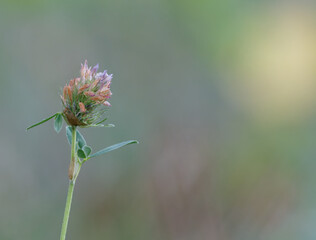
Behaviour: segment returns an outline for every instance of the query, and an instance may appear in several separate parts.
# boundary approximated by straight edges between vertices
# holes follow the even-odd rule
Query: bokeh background
[[[298,240],[316,240],[316,60],[316,38],[315,3],[311,1],[197,0],[140,0],[106,1],[98,0],[82,1],[0,0],[0,154],[0,240],[55,240],[59,237],[68,184],[67,173],[70,150],[63,130],[59,135],[54,132],[52,121],[26,132],[25,127],[62,109],[59,94],[63,85],[72,78],[79,75],[80,63],[88,59],[90,66],[100,62],[100,67],[114,74],[112,105],[109,115],[109,123],[114,123],[117,128],[81,130],[95,150],[123,140],[138,139],[142,144],[129,146],[93,160],[83,167],[76,185],[68,233],[68,239],[155,240]]]

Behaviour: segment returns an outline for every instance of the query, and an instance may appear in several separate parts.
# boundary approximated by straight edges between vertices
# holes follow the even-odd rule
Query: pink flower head
[[[112,74],[108,75],[106,70],[102,72],[97,72],[99,67],[98,64],[93,67],[89,67],[86,59],[84,63],[85,64],[81,64],[80,74],[80,78],[75,78],[70,81],[69,84],[64,87],[63,91],[63,95],[61,96],[64,107],[64,114],[67,120],[69,125],[78,126],[87,126],[95,123],[104,111],[101,107],[107,107],[112,106],[107,100],[111,97],[112,93],[110,89],[110,86],[112,78]]]

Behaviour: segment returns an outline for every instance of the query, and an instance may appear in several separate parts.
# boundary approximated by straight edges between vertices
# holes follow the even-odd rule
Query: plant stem
[[[72,138],[71,155],[71,159],[68,172],[68,176],[70,180],[73,180],[74,176],[75,169],[76,157],[76,127],[74,126],[72,126]]]
[[[75,182],[71,180],[70,179],[69,185],[67,197],[65,210],[64,213],[63,223],[62,226],[60,240],[64,240],[66,239],[66,235],[68,223],[71,206],[73,193],[74,188],[75,184]]]
[[[70,211],[71,207],[73,193],[76,179],[79,173],[80,167],[82,166],[79,166],[77,174],[74,174],[76,159],[77,159],[75,149],[76,151],[76,127],[72,126],[72,137],[71,156],[71,160],[68,174],[70,179],[69,184],[67,197],[62,226],[60,238],[60,240],[64,240],[66,239],[66,235],[69,218]]]

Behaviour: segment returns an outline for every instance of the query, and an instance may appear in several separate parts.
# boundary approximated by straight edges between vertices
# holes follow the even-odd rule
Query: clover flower
[[[30,126],[26,130],[36,127],[54,118],[54,128],[57,133],[61,131],[63,124],[63,119],[67,122],[69,126],[66,126],[66,134],[68,142],[71,146],[71,157],[68,172],[69,184],[66,202],[60,237],[60,240],[65,240],[73,194],[75,183],[83,164],[93,158],[98,157],[109,152],[128,145],[138,143],[138,140],[130,140],[121,142],[107,147],[93,153],[91,148],[81,133],[79,132],[78,127],[87,127],[91,126],[100,127],[114,127],[113,123],[105,125],[101,124],[107,118],[102,118],[103,114],[110,105],[108,101],[112,94],[110,88],[112,78],[112,74],[108,76],[107,71],[102,72],[98,72],[98,64],[92,68],[93,67],[88,67],[87,59],[81,66],[80,77],[72,79],[63,89],[61,99],[64,107],[63,112],[59,112],[41,121]]]
[[[108,75],[106,70],[103,72],[97,72],[99,67],[98,64],[93,67],[89,67],[86,59],[84,63],[85,64],[81,64],[81,76],[77,78],[72,79],[63,89],[63,93],[61,96],[61,98],[64,108],[63,112],[65,119],[69,125],[73,126],[77,126],[86,127],[95,124],[97,120],[100,120],[107,107],[111,106],[108,100],[112,94],[110,87],[112,78],[112,74]]]

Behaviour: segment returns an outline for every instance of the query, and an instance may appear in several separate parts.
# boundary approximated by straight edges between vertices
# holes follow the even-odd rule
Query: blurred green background
[[[138,139],[142,144],[127,147],[94,160],[84,166],[76,185],[67,239],[156,240],[298,240],[316,240],[316,67],[316,37],[315,4],[311,1],[198,0],[194,1],[179,0],[91,1],[0,0],[0,123],[0,240],[55,240],[59,237],[68,183],[67,174],[70,150],[63,130],[58,136],[53,129],[53,121],[25,133],[25,127],[62,109],[59,94],[64,84],[80,73],[80,63],[88,59],[90,66],[100,62],[100,69],[105,69],[114,74],[109,122],[115,124],[117,128],[81,130],[95,150],[126,139]]]

